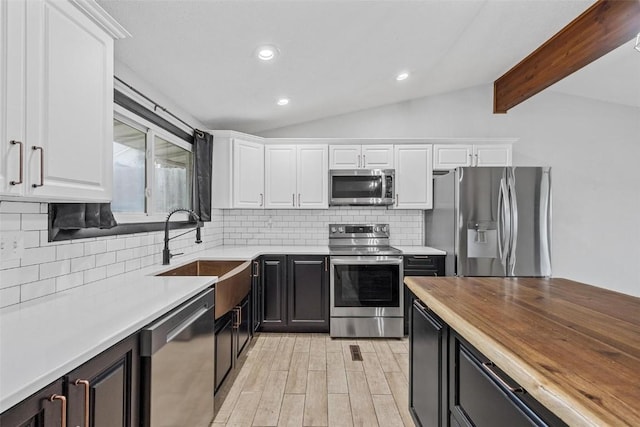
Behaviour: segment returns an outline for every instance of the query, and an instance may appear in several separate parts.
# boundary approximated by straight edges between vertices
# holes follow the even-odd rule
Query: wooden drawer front
[[[433,272],[443,276],[444,274],[444,267],[445,257],[441,255],[415,255],[411,256],[404,256],[404,265],[405,275],[419,275],[417,274],[407,274],[407,272]],[[426,275],[436,275],[436,274],[423,274]]]

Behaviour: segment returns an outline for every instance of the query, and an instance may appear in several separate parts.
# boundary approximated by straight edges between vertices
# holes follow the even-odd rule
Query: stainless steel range
[[[389,224],[329,224],[330,271],[330,284],[330,336],[335,337],[402,337],[404,308],[402,283],[403,273],[403,260],[401,251],[389,245]]]

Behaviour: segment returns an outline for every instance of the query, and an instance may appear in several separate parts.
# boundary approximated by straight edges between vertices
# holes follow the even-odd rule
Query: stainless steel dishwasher
[[[214,291],[210,289],[200,294],[143,329],[141,333],[142,379],[143,392],[141,412],[142,425],[146,427],[174,427],[181,426],[200,427],[209,427],[214,417],[214,382],[215,362],[214,353],[215,347],[214,324]]]

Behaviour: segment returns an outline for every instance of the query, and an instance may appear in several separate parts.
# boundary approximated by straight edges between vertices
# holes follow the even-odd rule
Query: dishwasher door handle
[[[191,300],[184,303],[178,308],[151,324],[142,329],[141,334],[141,348],[140,355],[143,357],[150,357],[166,344],[177,337],[178,335],[207,313],[214,310],[214,289],[209,289]],[[213,320],[213,312],[211,316]]]

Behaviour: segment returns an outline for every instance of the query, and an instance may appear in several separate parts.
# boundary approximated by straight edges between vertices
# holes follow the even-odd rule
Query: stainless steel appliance
[[[329,224],[330,266],[330,336],[335,337],[403,337],[404,298],[403,285],[403,259],[401,251],[389,245],[389,224],[342,225],[338,224]]]
[[[425,213],[426,245],[447,250],[446,275],[471,276],[534,276],[547,277],[551,275],[551,176],[549,167],[463,167],[434,178],[434,209]]]
[[[214,345],[214,290],[207,290],[141,331],[141,348],[143,379],[143,392],[142,425],[146,427],[153,426],[180,426],[209,427],[214,417]]]
[[[352,170],[330,170],[329,181],[329,205],[391,205],[394,203],[395,193],[394,185],[395,177],[395,171],[391,169],[386,170],[376,169],[371,170],[363,169],[356,169]]]

